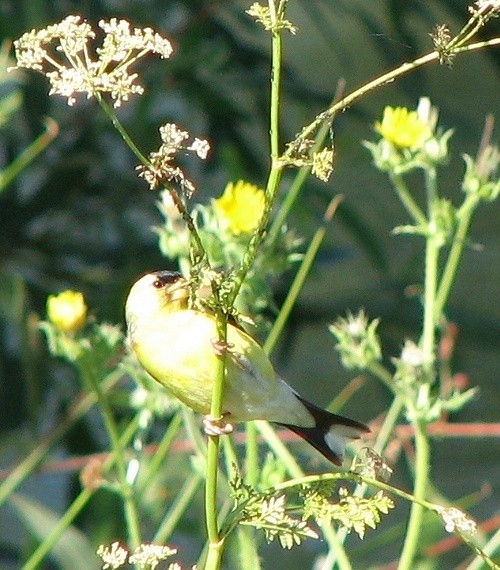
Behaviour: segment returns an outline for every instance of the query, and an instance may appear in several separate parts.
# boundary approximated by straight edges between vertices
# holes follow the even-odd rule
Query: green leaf
[[[62,570],[98,570],[101,565],[93,547],[85,536],[74,527],[68,527],[51,550],[51,556],[58,562],[58,567]],[[10,497],[9,501],[32,536],[42,542],[47,538],[59,521],[59,515],[33,499],[17,494]]]

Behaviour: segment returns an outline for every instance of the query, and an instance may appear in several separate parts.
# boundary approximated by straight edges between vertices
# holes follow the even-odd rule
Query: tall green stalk
[[[221,567],[224,543],[224,538],[220,538],[218,522],[217,491],[219,447],[220,439],[217,435],[208,437],[207,452],[207,462],[205,496],[205,512],[208,540],[208,552],[204,570],[217,570]],[[216,421],[222,417],[222,406],[225,376],[225,366],[226,354],[224,348],[227,341],[227,319],[222,315],[218,315],[217,322],[217,331],[218,337],[217,341],[221,346],[217,361],[217,368],[214,380],[214,387],[211,406],[211,417]]]

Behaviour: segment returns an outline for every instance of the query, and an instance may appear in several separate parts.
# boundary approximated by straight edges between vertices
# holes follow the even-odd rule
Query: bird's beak
[[[190,294],[188,286],[188,282],[184,279],[179,279],[174,283],[169,286],[167,290],[167,294],[169,303],[175,302],[184,301],[188,300]]]

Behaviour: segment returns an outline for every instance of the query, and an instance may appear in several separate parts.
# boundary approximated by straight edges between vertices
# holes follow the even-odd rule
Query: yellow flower
[[[70,333],[75,332],[84,326],[87,315],[87,306],[85,302],[83,293],[74,291],[68,290],[56,295],[52,295],[47,298],[47,313],[49,321],[62,331]]]
[[[375,124],[375,129],[382,137],[396,146],[401,148],[418,149],[431,137],[433,133],[431,128],[419,115],[417,111],[410,111],[406,108],[400,107],[395,108],[388,106],[384,109],[382,121]]]
[[[265,204],[265,194],[263,190],[247,182],[239,180],[236,184],[230,183],[225,188],[224,194],[213,202],[214,209],[220,220],[223,226],[228,228],[233,234],[250,233],[257,228],[262,217]]]

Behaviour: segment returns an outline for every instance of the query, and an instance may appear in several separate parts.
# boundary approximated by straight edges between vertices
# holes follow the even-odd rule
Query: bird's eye
[[[181,277],[179,273],[171,271],[161,271],[155,274],[155,279],[152,284],[155,289],[161,289],[169,285],[176,283]]]

